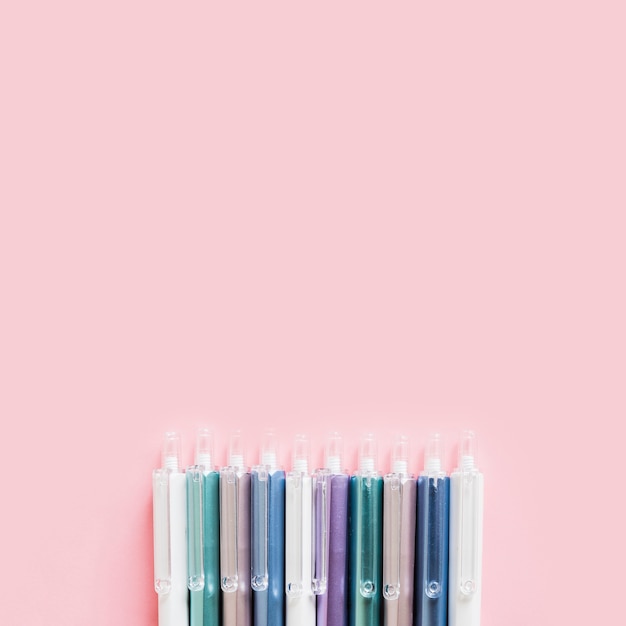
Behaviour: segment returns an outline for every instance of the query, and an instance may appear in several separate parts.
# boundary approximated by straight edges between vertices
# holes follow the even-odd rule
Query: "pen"
[[[306,436],[298,435],[295,442],[292,471],[287,474],[285,494],[285,556],[286,626],[315,626],[316,612],[316,602],[312,587],[312,481],[309,472],[309,443]]]
[[[416,626],[447,626],[448,543],[449,505],[449,480],[442,468],[443,460],[443,444],[439,435],[433,435],[428,444],[425,456],[425,468],[418,479],[418,488],[416,554],[417,561],[415,587],[417,613],[415,621]]]
[[[185,475],[181,471],[180,439],[177,433],[169,432],[165,435],[162,454],[162,468],[153,470],[153,512],[154,534],[154,584],[158,597],[158,626],[177,626],[189,623],[187,577],[186,513],[186,484]]]
[[[251,474],[251,582],[253,601],[253,621],[255,626],[284,626],[284,564],[285,552],[284,543],[285,521],[285,472],[277,467],[277,438],[274,431],[268,431],[265,436],[261,451],[261,463],[253,468]]]
[[[459,456],[459,467],[455,469],[450,478],[450,497],[451,501],[450,524],[449,614],[449,626],[479,626],[481,614],[482,558],[484,477],[475,464],[475,434],[467,430],[463,435]]]
[[[186,473],[187,483],[187,534],[188,556],[188,585],[190,592],[190,626],[219,626],[219,473],[213,469],[213,437],[210,430],[204,428],[199,430],[197,436],[195,465],[188,468]]]
[[[350,495],[350,626],[376,626],[380,625],[381,609],[380,604],[382,576],[381,562],[382,558],[382,479],[376,471],[376,440],[371,434],[364,437],[361,444],[359,471],[351,478]]]
[[[339,433],[332,433],[328,440],[325,459],[325,469],[318,470],[314,476],[315,534],[315,556],[314,591],[317,595],[316,618],[316,626],[347,626],[348,619],[346,590],[348,574],[347,570],[348,558],[348,502],[350,477],[343,468],[343,441]]]
[[[251,626],[250,557],[250,473],[245,470],[242,437],[241,431],[236,431],[231,438],[229,462],[220,472],[220,572],[222,595],[222,613],[224,626]]]
[[[417,495],[416,482],[408,470],[409,442],[405,436],[398,436],[393,448],[391,472],[384,477],[383,556],[383,576],[384,622],[385,626],[413,626],[413,619],[416,509]]]

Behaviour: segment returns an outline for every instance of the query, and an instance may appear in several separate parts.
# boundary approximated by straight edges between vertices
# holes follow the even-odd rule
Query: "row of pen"
[[[442,440],[435,434],[426,445],[424,469],[417,478],[410,474],[408,438],[398,437],[392,449],[390,473],[377,472],[377,438],[369,434],[361,440],[358,472],[343,470],[341,437],[334,433],[328,438],[324,468],[310,472],[308,438],[296,436],[290,472],[278,468],[276,437],[268,432],[261,446],[260,463],[249,470],[244,464],[241,433],[232,437],[227,467],[214,469],[212,432],[202,428],[198,433],[195,464],[182,471],[180,437],[174,432],[165,435],[162,468],[153,471],[154,567],[160,626],[479,626],[480,618],[482,554],[483,478],[475,463],[475,434],[464,432],[459,447],[459,465],[449,476],[444,472]]]

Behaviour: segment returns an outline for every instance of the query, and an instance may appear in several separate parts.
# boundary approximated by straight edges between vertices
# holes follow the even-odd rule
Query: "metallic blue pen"
[[[284,542],[285,530],[285,472],[277,468],[277,439],[274,431],[269,431],[265,436],[261,454],[261,463],[251,470],[251,585],[253,597],[253,626],[284,626],[284,602],[285,572],[284,568],[285,552]]]
[[[425,458],[425,468],[418,479],[417,528],[416,541],[416,563],[415,594],[416,603],[415,626],[447,626],[448,584],[448,553],[450,482],[443,469],[443,449],[441,437],[435,434],[431,439],[427,448]]]

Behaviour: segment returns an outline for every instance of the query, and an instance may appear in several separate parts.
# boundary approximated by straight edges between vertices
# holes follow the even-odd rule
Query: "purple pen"
[[[314,479],[315,535],[315,558],[313,582],[314,592],[317,596],[317,626],[347,626],[348,621],[347,604],[347,557],[348,501],[350,478],[347,472],[342,469],[343,442],[340,434],[332,433],[329,438],[326,451],[326,468],[317,472]]]

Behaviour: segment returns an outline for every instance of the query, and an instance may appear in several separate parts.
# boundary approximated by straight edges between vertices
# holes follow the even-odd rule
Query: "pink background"
[[[333,425],[353,444],[367,427],[379,433],[385,470],[392,428],[412,435],[418,471],[427,433],[439,428],[448,438],[448,470],[459,430],[471,425],[480,437],[480,461],[486,476],[483,626],[615,623],[623,582],[624,516],[612,502],[622,500],[625,347],[625,14],[622,2],[490,2],[334,3],[326,9],[298,4],[182,2],[4,2],[0,8],[0,416],[2,420],[1,623],[29,625],[155,625],[156,599],[152,586],[150,470],[157,464],[163,430],[176,427],[185,437],[186,462],[191,462],[194,429],[205,420],[216,428],[221,463],[232,424],[247,428],[252,461],[256,461],[255,438],[267,424],[283,429],[283,453],[301,429],[321,437]]]

